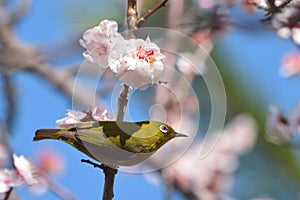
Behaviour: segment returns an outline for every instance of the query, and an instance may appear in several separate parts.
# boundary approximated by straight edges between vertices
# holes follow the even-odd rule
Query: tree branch
[[[128,29],[129,31],[134,30],[137,28],[137,0],[128,0],[127,3],[128,1],[127,8],[127,21]]]
[[[46,182],[45,187],[55,195],[61,199],[66,200],[77,200],[77,198],[66,188],[61,185],[55,181],[53,179],[49,178],[47,174],[43,174],[43,178],[44,178]]]
[[[166,6],[166,2],[167,4],[168,0],[162,0],[152,9],[148,10],[148,12],[146,13],[141,17],[137,20],[136,25],[138,27],[142,25],[147,19],[149,17],[154,13],[161,8]]]
[[[288,0],[284,1],[280,6],[277,7],[281,9],[286,7],[288,4],[292,2],[292,0]]]
[[[116,121],[123,121],[124,116],[125,114],[128,101],[128,97],[130,88],[128,85],[124,84],[123,83],[122,89],[119,95],[118,100],[118,107],[117,112]]]
[[[114,195],[114,184],[115,176],[117,172],[117,170],[105,165],[103,167],[103,171],[105,175],[105,180],[103,196],[103,200],[109,200],[113,199]],[[129,38],[135,38],[135,34],[134,31],[137,27],[137,0],[128,0],[127,3],[127,23],[129,31]],[[116,119],[118,121],[123,121],[124,116],[128,102],[129,86],[128,86],[124,84],[120,93],[118,100],[118,107]]]
[[[98,168],[104,170],[104,164],[98,164],[86,159],[81,159],[82,164],[83,163],[86,163],[91,165],[95,168]]]
[[[13,188],[11,187],[5,194],[4,199],[2,200],[9,200],[9,198],[12,192]]]
[[[10,129],[13,125],[14,123],[14,118],[16,110],[14,92],[14,88],[11,82],[11,78],[6,74],[3,74],[3,79],[4,87],[3,89],[5,93],[6,101],[7,105],[6,114],[6,126],[9,130],[8,129],[8,133]]]
[[[14,23],[24,15],[26,14],[30,7],[32,3],[32,1],[30,0],[20,0],[22,1],[18,1],[18,4],[16,9],[11,13],[11,17],[10,17],[12,25]]]

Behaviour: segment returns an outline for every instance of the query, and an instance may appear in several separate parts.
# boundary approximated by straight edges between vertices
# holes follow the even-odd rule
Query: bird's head
[[[140,122],[141,128],[141,129],[132,135],[133,137],[138,138],[138,139],[144,148],[145,152],[154,152],[156,151],[166,143],[172,139],[176,137],[187,137],[186,135],[179,133],[178,133],[170,126],[164,123],[163,123],[156,121],[143,121],[145,122]]]

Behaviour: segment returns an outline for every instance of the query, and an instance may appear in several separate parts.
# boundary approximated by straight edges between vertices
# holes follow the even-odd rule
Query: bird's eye
[[[167,126],[163,125],[162,124],[159,128],[162,133],[166,133],[165,134],[169,131]]]

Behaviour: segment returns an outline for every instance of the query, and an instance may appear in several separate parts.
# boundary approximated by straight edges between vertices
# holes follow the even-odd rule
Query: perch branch
[[[113,199],[114,195],[114,184],[115,176],[117,172],[117,170],[105,165],[103,166],[103,170],[105,177],[105,181],[103,195],[103,200],[109,200]],[[127,3],[127,23],[129,31],[129,38],[135,38],[134,30],[137,28],[137,0],[128,0]],[[118,99],[118,107],[116,119],[118,121],[123,121],[124,116],[128,102],[129,86],[128,86],[124,84]]]
[[[9,200],[9,198],[12,192],[13,188],[11,187],[5,194],[4,199],[2,200]]]

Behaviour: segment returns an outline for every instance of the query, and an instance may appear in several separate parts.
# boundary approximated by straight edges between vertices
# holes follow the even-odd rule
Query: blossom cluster
[[[299,6],[300,4],[296,6],[294,6],[294,4],[289,5],[280,12],[275,14],[274,15],[272,19],[272,24],[277,30],[277,34],[281,37],[286,39],[290,38],[298,45],[300,45],[300,27],[299,18],[300,16],[299,11]]]
[[[178,188],[193,199],[222,199],[223,196],[232,184],[232,173],[237,169],[239,161],[238,160],[238,156],[249,151],[255,144],[257,132],[257,127],[255,121],[250,117],[246,115],[239,115],[230,122],[221,133],[219,140],[209,155],[203,159],[199,159],[199,155],[197,153],[203,144],[201,142],[195,145],[191,148],[177,161],[172,165],[162,170],[162,174],[168,187],[173,187]]]
[[[149,36],[146,40],[140,39],[124,39],[118,31],[118,26],[117,22],[108,20],[102,20],[99,25],[91,29],[89,29],[84,33],[80,43],[86,50],[83,54],[84,58],[89,62],[97,65],[102,68],[106,68],[107,66],[114,72],[121,82],[127,85],[142,89],[152,84],[157,82],[164,68],[162,61],[161,60],[165,57],[160,52],[160,48],[155,43],[151,42]]]
[[[270,109],[269,115],[267,116],[266,131],[266,139],[271,142],[275,144],[280,144],[293,143],[294,139],[296,139],[298,136],[300,132],[300,102],[299,102],[295,109],[292,111],[288,117],[285,117],[282,113],[279,108],[275,106],[271,106]]]
[[[298,45],[300,45],[300,19],[300,9],[300,1],[298,0],[277,0],[273,1],[267,0],[250,0],[249,3],[258,8],[265,10],[268,17],[269,18],[266,19],[271,21],[271,25],[277,30],[277,34],[281,37],[286,39],[290,38]]]
[[[203,16],[198,22],[198,24],[200,20],[203,21],[203,17],[208,18],[204,21],[210,21],[214,23],[209,26],[214,30],[218,27],[224,30],[224,28],[228,26],[227,20],[221,20],[227,18],[228,18],[228,11],[232,4],[239,3],[243,9],[247,12],[252,13],[257,9],[263,9],[266,13],[267,19],[266,17],[265,21],[270,21],[270,24],[277,30],[277,34],[281,37],[286,39],[290,38],[298,45],[300,45],[300,1],[298,0],[235,0],[226,0],[222,1],[218,0],[199,0],[198,3],[199,8],[206,11],[212,10],[213,14]]]
[[[0,171],[0,193],[4,193],[10,190],[10,188],[19,186],[24,182],[28,185],[33,185],[38,183],[39,182],[36,176],[36,172],[34,167],[29,160],[28,160],[23,156],[18,156],[15,154],[13,154],[13,158],[14,170],[2,169]]]
[[[110,120],[108,116],[108,111],[106,110],[102,111],[99,107],[95,107],[93,110],[89,111],[84,111],[68,110],[65,117],[60,119],[56,120],[56,124],[57,128],[64,128],[73,127],[75,123],[76,124],[81,122],[92,121],[106,121]]]

